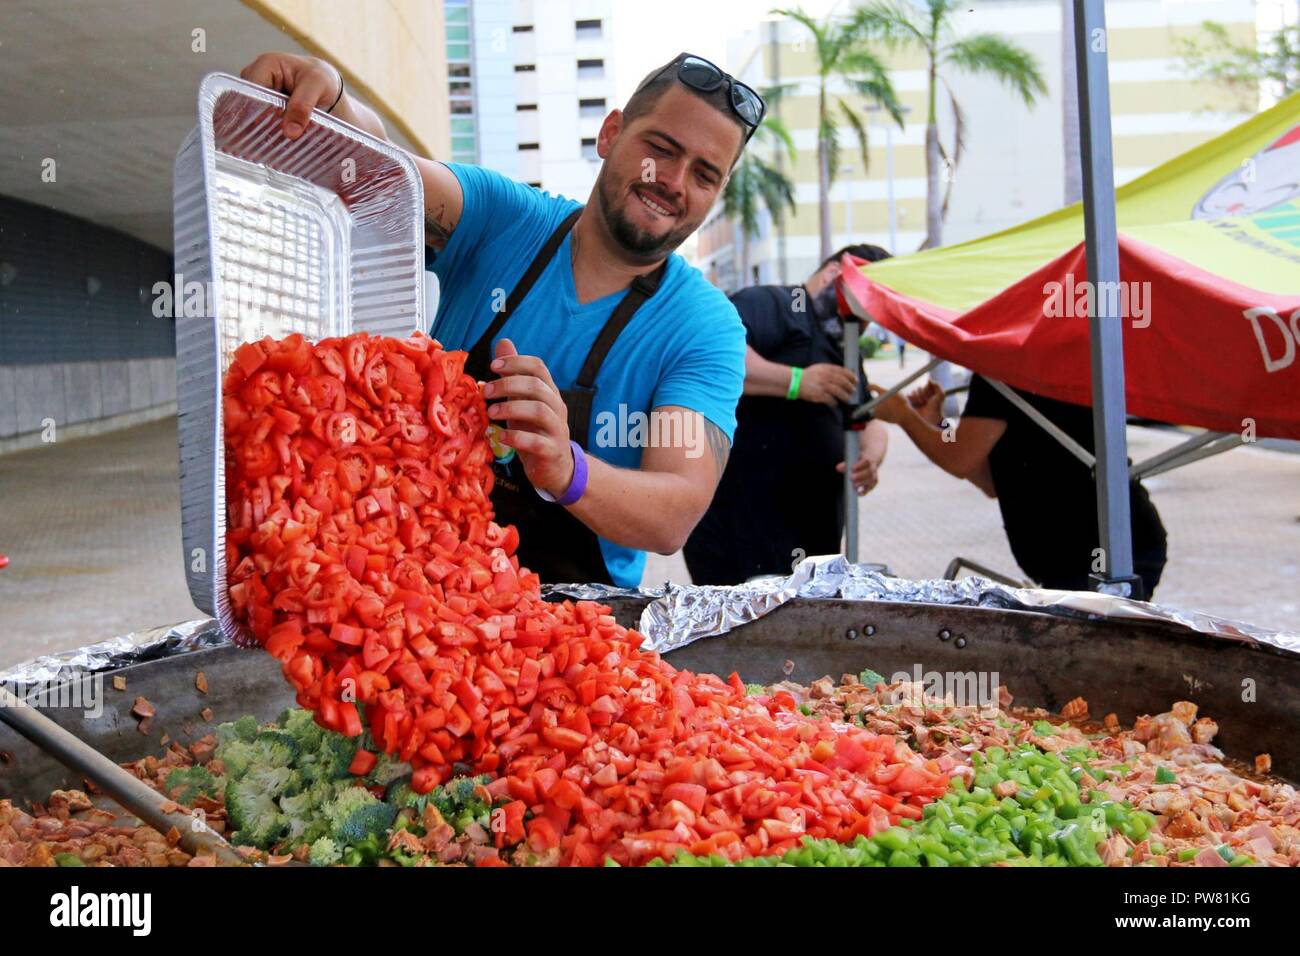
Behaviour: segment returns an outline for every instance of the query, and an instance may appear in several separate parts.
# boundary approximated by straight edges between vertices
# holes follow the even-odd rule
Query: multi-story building
[[[992,78],[951,73],[952,87],[965,115],[965,150],[952,178],[952,198],[943,234],[946,245],[1000,230],[1062,206],[1064,200],[1063,51],[1061,0],[978,0],[960,6],[953,14],[958,35],[993,31],[1027,48],[1036,58],[1049,89],[1031,109]],[[1237,95],[1219,86],[1191,81],[1184,69],[1179,40],[1197,35],[1204,20],[1222,22],[1236,41],[1250,44],[1273,23],[1292,22],[1296,0],[1110,0],[1106,6],[1116,182],[1120,184],[1220,133],[1255,111]],[[789,89],[773,109],[791,130],[799,155],[787,170],[795,184],[797,207],[779,230],[763,216],[758,236],[749,239],[749,274],[741,279],[739,231],[711,223],[699,244],[699,264],[706,275],[729,276],[737,283],[799,281],[817,265],[820,251],[816,129],[815,53],[807,30],[791,21],[772,21],[737,38],[727,65],[757,87],[785,84]],[[886,130],[883,115],[835,79],[829,88],[870,117],[869,165],[866,171],[852,131],[841,122],[841,169],[830,191],[832,248],[864,240],[904,253],[916,250],[925,238],[925,131],[927,78],[923,56],[914,50],[886,56],[896,90],[907,110],[905,127]],[[939,125],[942,142],[951,146],[954,124],[946,90],[939,90]]]
[[[601,122],[613,105],[610,29],[611,0],[445,0],[453,160],[479,163],[551,192],[585,200],[599,165],[595,141]]]

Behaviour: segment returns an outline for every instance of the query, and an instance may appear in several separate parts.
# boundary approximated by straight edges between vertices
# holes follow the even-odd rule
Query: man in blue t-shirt
[[[647,550],[670,554],[679,549],[709,504],[727,461],[744,374],[745,333],[733,305],[673,251],[702,223],[765,109],[759,95],[704,59],[684,54],[647,76],[623,109],[608,114],[596,140],[603,164],[587,205],[541,192],[483,168],[415,158],[423,179],[431,267],[440,280],[440,305],[431,333],[447,348],[469,351],[466,369],[482,381],[494,427],[496,481],[492,497],[499,521],[520,527],[520,560],[547,581],[604,581],[630,587],[640,582]],[[315,106],[381,137],[385,135],[379,117],[346,95],[339,72],[318,58],[266,53],[242,72],[245,78],[291,95],[282,124],[290,139],[301,135]]]

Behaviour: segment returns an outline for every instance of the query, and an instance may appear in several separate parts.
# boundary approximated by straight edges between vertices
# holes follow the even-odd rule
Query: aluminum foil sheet
[[[1300,635],[1266,629],[1197,612],[1096,593],[1012,588],[975,576],[955,580],[910,580],[883,573],[877,565],[850,564],[842,555],[807,557],[790,576],[764,578],[733,587],[692,586],[669,583],[660,589],[626,591],[602,585],[553,586],[553,592],[583,599],[608,600],[621,596],[653,597],[643,611],[639,626],[649,647],[663,654],[703,638],[718,636],[770,612],[794,597],[994,607],[1004,609],[1033,611],[1069,617],[1173,623],[1211,637],[1245,642],[1300,654]]]
[[[132,664],[179,655],[206,648],[228,644],[215,619],[205,618],[167,626],[157,627],[120,636],[72,650],[41,656],[0,672],[0,684],[60,683],[94,673],[110,671]]]
[[[183,548],[188,587],[197,607],[217,617],[227,635],[237,630],[226,596],[225,499],[220,382],[237,346],[246,341],[298,332],[313,340],[358,331],[403,337],[425,326],[423,188],[415,163],[402,151],[317,110],[306,132],[292,143],[279,130],[285,97],[224,73],[205,76],[198,91],[198,125],[179,149],[174,168],[174,216],[178,399]]]
[[[650,648],[663,654],[703,638],[718,636],[762,616],[794,598],[854,600],[976,606],[1046,613],[1066,617],[1172,623],[1213,639],[1234,640],[1300,655],[1300,634],[1270,630],[1197,612],[1088,592],[1010,588],[976,576],[956,580],[909,580],[882,573],[878,565],[851,564],[841,555],[806,558],[789,577],[775,576],[732,587],[669,584],[656,588],[625,589],[601,584],[546,585],[544,595],[607,602],[621,598],[650,598],[638,625]],[[129,634],[77,649],[39,657],[0,673],[0,683],[15,684],[60,680],[233,643],[214,619],[206,618]]]

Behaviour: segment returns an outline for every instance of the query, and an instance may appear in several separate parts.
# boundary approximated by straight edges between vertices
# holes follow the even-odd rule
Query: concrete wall
[[[243,0],[244,4],[293,37],[302,47],[340,67],[346,82],[425,155],[443,157],[450,154],[448,83],[442,0],[393,0],[359,3],[342,0]]]
[[[176,399],[175,359],[171,357],[44,364],[0,365],[0,451],[32,444],[37,441],[47,419],[52,419],[60,435],[67,427],[96,422],[96,431],[170,413]]]

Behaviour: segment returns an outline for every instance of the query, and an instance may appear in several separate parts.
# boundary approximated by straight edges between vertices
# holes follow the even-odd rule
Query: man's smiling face
[[[651,263],[669,254],[697,229],[720,194],[744,139],[743,126],[682,86],[676,85],[664,91],[650,111],[626,123],[618,110],[608,116],[598,136],[598,153],[604,160],[595,188],[610,235],[632,255]]]

